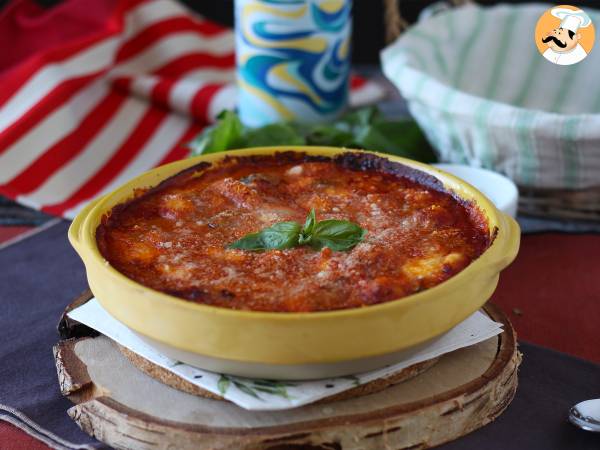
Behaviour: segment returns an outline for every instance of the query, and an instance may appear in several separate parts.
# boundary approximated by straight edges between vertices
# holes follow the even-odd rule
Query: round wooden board
[[[413,378],[380,391],[363,396],[310,405],[288,411],[254,412],[244,410],[228,402],[206,398],[183,392],[156,380],[134,366],[114,342],[103,336],[85,336],[85,330],[73,328],[80,337],[63,340],[54,347],[61,392],[76,404],[67,412],[83,430],[109,445],[118,449],[271,450],[333,450],[414,450],[428,448],[453,440],[490,422],[503,412],[513,398],[517,385],[517,370],[521,357],[517,350],[515,333],[505,315],[494,306],[488,305],[485,310],[493,319],[504,324],[504,333],[483,343],[442,356],[433,367]]]

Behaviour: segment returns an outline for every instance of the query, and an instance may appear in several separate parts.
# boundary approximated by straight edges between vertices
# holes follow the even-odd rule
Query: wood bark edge
[[[91,388],[88,374],[80,360],[65,355],[73,349],[76,340],[58,344],[55,351],[59,379],[62,375],[61,389],[77,404],[67,412],[84,431],[117,448],[131,448],[136,450],[178,448],[183,450],[192,449],[254,450],[259,449],[280,450],[286,448],[302,449],[375,450],[414,450],[436,446],[470,432],[492,421],[506,409],[514,396],[517,386],[517,374],[522,355],[516,349],[516,336],[506,316],[492,304],[485,308],[493,320],[503,323],[505,331],[500,337],[495,361],[481,377],[457,388],[423,401],[364,413],[271,427],[249,428],[218,428],[174,422],[153,417],[132,409],[111,399],[108,394]]]

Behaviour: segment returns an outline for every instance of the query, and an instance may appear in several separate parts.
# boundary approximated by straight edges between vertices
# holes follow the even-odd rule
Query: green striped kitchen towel
[[[486,8],[470,4],[463,7],[445,10],[416,24],[382,52],[381,58],[384,74],[395,84],[407,101],[410,111],[437,150],[442,161],[468,164],[502,172],[522,186],[561,188],[585,188],[600,185],[600,48],[591,51],[582,62],[569,66],[561,66],[550,63],[538,52],[534,39],[535,25],[549,4],[500,5]],[[600,25],[600,11],[585,9],[595,25]]]

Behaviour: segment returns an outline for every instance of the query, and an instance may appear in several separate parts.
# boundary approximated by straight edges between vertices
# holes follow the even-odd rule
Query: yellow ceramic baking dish
[[[518,251],[520,236],[519,227],[513,219],[502,213],[482,194],[464,181],[433,167],[399,157],[376,154],[434,176],[461,198],[477,204],[488,220],[490,232],[496,234],[492,244],[480,257],[455,276],[435,287],[399,300],[362,308],[324,312],[296,313],[257,312],[234,310],[193,303],[150,289],[127,278],[108,264],[97,248],[95,233],[103,215],[116,205],[132,197],[134,189],[152,186],[184,169],[203,161],[215,163],[231,153],[239,156],[272,154],[278,151],[298,151],[314,155],[333,156],[350,150],[337,148],[313,147],[269,147],[239,150],[207,155],[175,162],[152,170],[132,180],[109,194],[90,203],[74,220],[69,231],[69,239],[85,264],[90,287],[99,302],[110,314],[167,354],[205,368],[252,376],[269,376],[285,378],[306,378],[336,375],[366,370],[391,362],[400,355],[444,333],[476,311],[489,299],[496,287],[500,271],[513,261]]]

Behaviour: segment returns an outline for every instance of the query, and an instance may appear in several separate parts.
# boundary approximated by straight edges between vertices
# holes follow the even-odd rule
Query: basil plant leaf
[[[257,233],[252,233],[245,236],[229,245],[228,248],[233,249],[250,250],[257,251],[266,250],[266,249],[262,240],[262,236],[261,231]]]
[[[354,136],[352,132],[350,132],[347,126],[345,130],[342,125],[340,127],[332,125],[323,125],[321,126],[317,126],[306,135],[306,144],[311,145],[317,145],[347,147],[353,146],[354,140]]]
[[[272,226],[261,231],[262,236],[262,240],[266,249],[288,249],[297,246],[300,232],[300,225],[296,222],[280,222],[282,223],[277,223]]]
[[[286,123],[276,123],[267,125],[254,129],[250,129],[245,132],[244,137],[246,147],[255,147],[279,145],[302,145],[306,144],[305,139],[290,125]]]
[[[256,251],[262,251],[272,249],[287,249],[304,245],[308,245],[318,250],[327,247],[335,251],[343,251],[351,249],[364,239],[367,231],[351,221],[333,219],[321,221],[316,221],[316,214],[313,207],[308,215],[303,226],[293,221],[277,223],[256,233],[252,233],[245,236],[229,245],[228,248]]]
[[[279,122],[255,128],[244,126],[234,111],[224,110],[219,114],[217,123],[204,129],[193,141],[188,144],[192,155],[209,154],[237,148],[261,146],[310,145],[334,146],[366,149],[406,157],[424,162],[433,162],[437,160],[436,155],[417,123],[410,119],[391,120],[383,116],[377,107],[366,107],[349,112],[333,122],[314,124],[304,124],[293,122]]]
[[[244,128],[236,113],[232,111],[224,110],[218,116],[218,120],[216,124],[207,128],[195,139],[188,145],[191,147],[193,155],[206,154],[220,152],[228,149],[237,148],[244,146],[243,135]]]
[[[312,233],[316,223],[316,214],[314,208],[312,208],[306,219],[305,223],[301,231],[299,238],[299,244],[302,245],[306,244],[310,241]]]
[[[270,227],[266,228],[259,232],[246,235],[237,241],[229,245],[228,248],[235,249],[258,251],[273,249],[287,249],[292,248],[298,245],[298,240],[300,232],[300,225],[296,222],[283,222],[277,223]]]
[[[363,127],[369,125],[382,118],[381,112],[379,110],[376,106],[370,106],[351,111],[342,116],[338,121],[338,123],[342,123],[347,125],[352,128]]]
[[[361,148],[374,149],[381,152],[409,158],[428,163],[434,162],[437,160],[436,156],[420,128],[413,120],[397,120],[395,121],[380,121],[363,128],[361,132],[356,137],[356,142]]]
[[[310,241],[310,245],[316,249],[321,249],[324,247],[328,247],[335,251],[342,251],[349,250],[361,242],[366,234],[366,231],[356,224],[349,221],[331,219],[317,222],[314,228]]]

